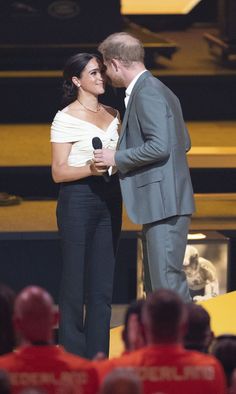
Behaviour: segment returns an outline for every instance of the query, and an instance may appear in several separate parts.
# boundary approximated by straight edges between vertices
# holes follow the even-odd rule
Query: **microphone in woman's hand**
[[[100,138],[98,137],[94,137],[92,140],[92,145],[95,151],[97,149],[102,149],[102,142]],[[110,177],[108,171],[106,171],[106,172],[102,174],[103,178],[104,178],[105,182],[110,182]]]

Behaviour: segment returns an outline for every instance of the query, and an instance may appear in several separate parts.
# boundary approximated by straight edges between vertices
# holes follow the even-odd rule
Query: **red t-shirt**
[[[46,345],[44,346],[27,346],[19,348],[16,351],[0,357],[0,369],[6,370],[9,374],[12,387],[12,394],[18,394],[29,388],[35,388],[46,392],[50,394],[93,394],[98,392],[98,376],[96,371],[92,366],[91,362],[69,353],[65,352],[63,348],[52,345]]]
[[[119,367],[131,368],[137,372],[142,383],[144,394],[206,394],[226,394],[226,385],[223,370],[219,362],[212,356],[193,351],[187,351],[180,345],[151,345],[115,359],[93,363],[94,364],[102,381],[104,376],[113,369]]]

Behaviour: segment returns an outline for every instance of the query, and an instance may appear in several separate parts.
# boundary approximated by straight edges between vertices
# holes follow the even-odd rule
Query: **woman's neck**
[[[80,94],[79,94],[77,98],[77,100],[79,104],[85,111],[95,113],[99,112],[101,108],[101,106],[98,101],[98,98],[99,97],[90,95],[91,96]]]

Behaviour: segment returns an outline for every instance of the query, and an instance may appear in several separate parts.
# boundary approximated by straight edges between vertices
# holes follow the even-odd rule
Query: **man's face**
[[[106,67],[106,72],[107,82],[111,84],[113,86],[119,88],[125,87],[124,81],[122,77],[122,72],[119,66],[118,65],[117,61],[113,60],[109,61],[104,61],[104,63]]]

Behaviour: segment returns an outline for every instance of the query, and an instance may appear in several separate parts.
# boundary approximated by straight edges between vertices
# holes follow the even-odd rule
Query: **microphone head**
[[[102,149],[102,142],[100,138],[98,137],[94,137],[92,140],[92,145],[95,150],[98,149]]]

